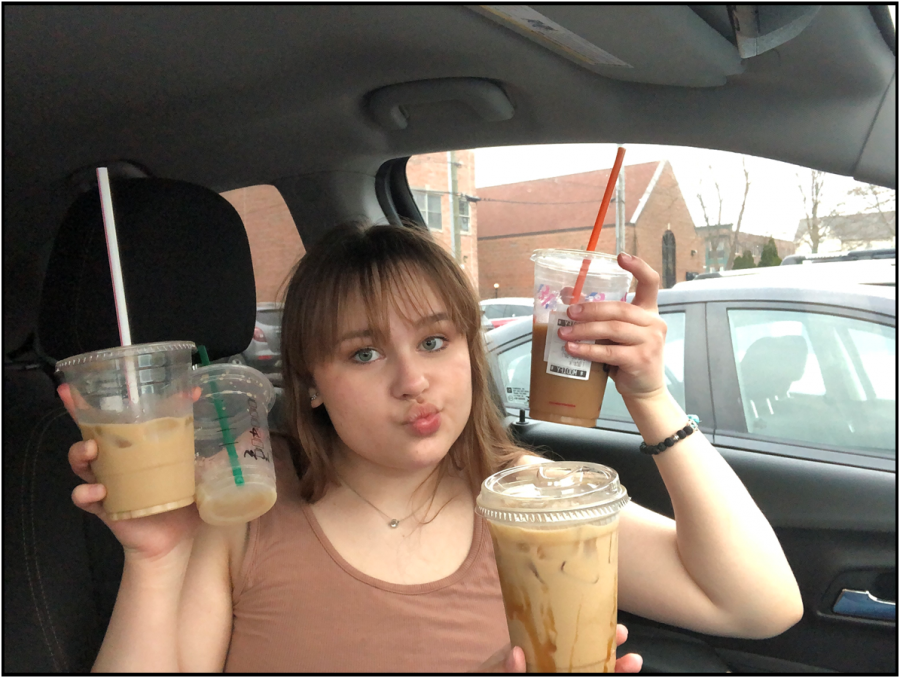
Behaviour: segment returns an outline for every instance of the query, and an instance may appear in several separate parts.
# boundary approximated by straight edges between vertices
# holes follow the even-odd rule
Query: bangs
[[[294,344],[283,347],[283,351],[298,348],[298,367],[310,375],[313,367],[330,359],[337,350],[342,333],[364,329],[371,332],[376,343],[385,343],[389,335],[389,315],[393,312],[410,324],[440,312],[446,313],[454,327],[470,341],[480,329],[478,306],[467,277],[444,250],[418,233],[392,227],[375,226],[340,240],[339,247],[329,248],[329,255],[306,261],[312,253],[308,253],[299,266],[309,262],[309,275],[298,275],[308,283],[296,291],[304,296],[302,315],[304,321]],[[432,300],[437,300],[444,308],[432,308]]]

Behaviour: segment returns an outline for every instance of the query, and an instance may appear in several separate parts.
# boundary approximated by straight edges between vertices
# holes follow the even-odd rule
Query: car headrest
[[[240,353],[250,344],[255,324],[256,291],[249,242],[240,216],[227,200],[206,187],[169,179],[145,178],[137,179],[114,179],[110,181],[132,344],[171,340],[186,340],[205,345],[212,360]],[[37,332],[37,350],[47,358],[57,360],[84,352],[120,345],[111,276],[98,190],[83,193],[70,207],[57,234],[42,290]]]
[[[763,337],[751,344],[740,363],[741,375],[744,387],[751,399],[766,398],[785,395],[793,383],[802,377],[807,361],[808,349],[806,341],[802,336],[783,336],[781,337]]]

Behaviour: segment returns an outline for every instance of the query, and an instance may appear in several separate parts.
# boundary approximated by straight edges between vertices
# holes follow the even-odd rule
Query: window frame
[[[752,452],[879,470],[896,472],[896,457],[890,458],[876,452],[871,452],[835,445],[828,445],[768,438],[748,431],[738,383],[737,369],[728,317],[728,310],[785,311],[830,315],[891,326],[891,317],[878,313],[834,305],[803,302],[747,300],[737,301],[708,302],[707,306],[708,342],[718,349],[709,353],[709,373],[717,376],[710,384],[716,405],[716,426],[711,439],[714,445],[739,449]]]

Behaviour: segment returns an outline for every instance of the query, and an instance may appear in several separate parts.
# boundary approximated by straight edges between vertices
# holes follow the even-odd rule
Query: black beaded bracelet
[[[689,418],[688,424],[684,428],[677,431],[674,434],[658,444],[654,445],[648,445],[643,441],[640,446],[640,451],[645,454],[656,455],[671,447],[681,440],[691,435],[694,431],[699,430],[697,424],[693,419]]]

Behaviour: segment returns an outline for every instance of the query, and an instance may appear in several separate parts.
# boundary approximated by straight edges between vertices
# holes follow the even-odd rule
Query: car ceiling
[[[119,160],[133,161],[158,176],[194,182],[221,191],[263,183],[277,184],[300,227],[316,220],[303,213],[304,177],[326,176],[328,200],[367,216],[379,210],[374,189],[375,172],[389,159],[451,149],[539,143],[602,142],[669,144],[728,150],[777,159],[893,187],[896,183],[896,35],[885,5],[737,6],[759,14],[759,29],[793,11],[806,17],[800,33],[771,50],[742,59],[726,5],[532,5],[531,10],[629,65],[587,67],[566,52],[498,22],[490,6],[383,4],[123,4],[3,4],[4,278],[4,351],[22,345],[32,327],[52,238],[72,197],[70,175]],[[490,122],[460,101],[398,101],[409,115],[406,129],[394,129],[376,121],[373,93],[397,84],[465,77],[489,85],[512,105],[510,118]]]
[[[613,142],[674,144],[739,151],[859,177],[859,160],[896,69],[896,58],[882,32],[887,10],[860,5],[822,5],[802,33],[775,49],[741,61],[724,5],[536,5],[532,8],[630,64],[631,68],[605,67],[594,73],[464,5],[68,5],[4,5],[4,139],[6,179],[28,183],[52,180],[107,158],[132,158],[160,175],[189,180],[221,190],[337,167],[372,172],[388,158],[451,148],[558,142]],[[409,127],[390,131],[379,126],[366,108],[367,95],[381,87],[418,80],[454,77],[486,78],[501,84],[516,109],[511,120],[487,123],[461,104],[411,106]],[[889,158],[864,169],[864,179],[894,186],[895,160]]]

